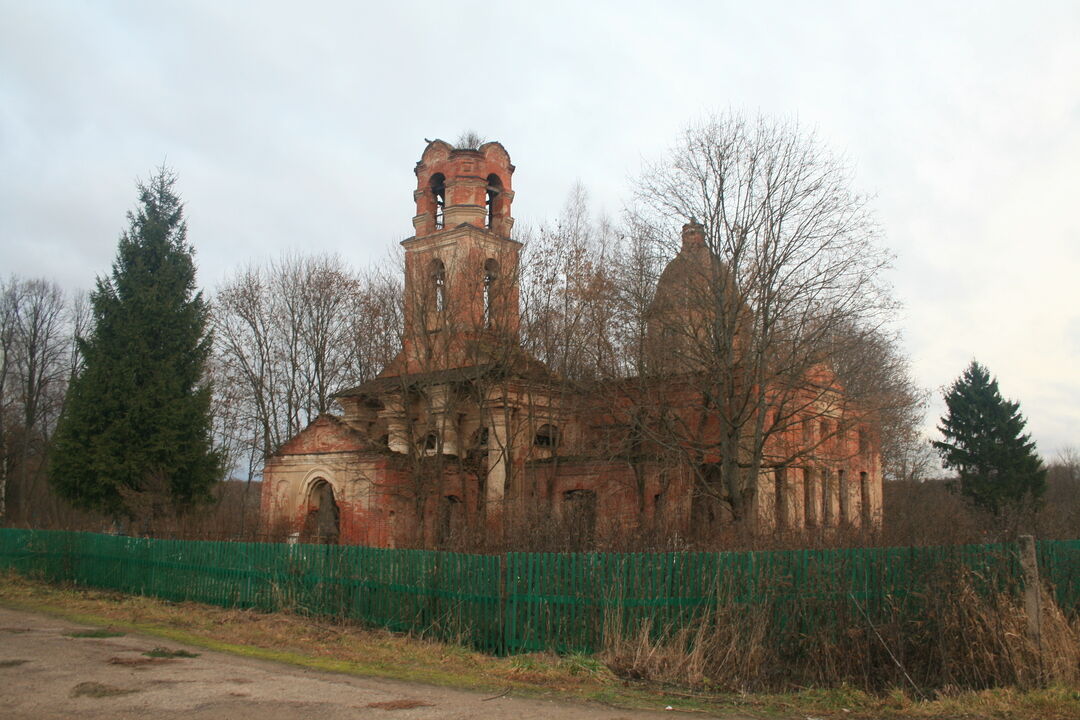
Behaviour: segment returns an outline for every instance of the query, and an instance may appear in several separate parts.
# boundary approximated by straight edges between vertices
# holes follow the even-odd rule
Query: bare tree
[[[213,361],[220,433],[233,450],[234,466],[244,463],[248,481],[260,475],[264,458],[319,415],[332,410],[334,392],[372,377],[388,360],[399,339],[401,317],[394,286],[386,273],[356,274],[337,256],[288,256],[265,267],[250,267],[239,272],[219,289],[213,304],[216,349]]]
[[[56,509],[44,480],[44,462],[77,357],[74,336],[86,323],[85,303],[76,302],[70,309],[63,293],[54,283],[41,279],[24,280],[12,277],[0,287],[0,458],[0,514],[26,521],[40,517]]]
[[[686,130],[666,159],[648,166],[637,183],[633,222],[655,244],[678,236],[677,226],[700,220],[700,241],[708,251],[698,263],[689,263],[670,298],[656,298],[652,313],[663,300],[671,304],[648,358],[654,373],[683,373],[701,400],[699,416],[659,411],[649,424],[654,440],[690,454],[690,467],[705,467],[708,456],[719,456],[719,482],[705,485],[725,495],[737,520],[747,515],[762,469],[788,467],[829,438],[818,435],[812,443],[793,444],[772,442],[821,415],[840,418],[829,433],[846,433],[856,413],[867,413],[869,405],[843,402],[841,378],[829,379],[820,369],[839,367],[857,344],[851,340],[879,332],[892,318],[895,305],[881,276],[890,261],[864,197],[851,192],[848,171],[797,125],[730,115],[711,118]]]
[[[0,287],[0,518],[5,517],[8,479],[11,473],[14,457],[12,430],[17,421],[17,398],[14,392],[14,363],[17,314],[19,301],[17,280],[12,278]]]
[[[615,283],[615,256],[618,240],[616,229],[605,219],[595,220],[590,216],[587,191],[579,184],[571,189],[562,213],[555,223],[541,225],[535,235],[525,236],[525,249],[521,270],[522,300],[522,338],[524,348],[561,377],[573,380],[592,380],[620,375],[620,358],[615,342],[618,287]]]

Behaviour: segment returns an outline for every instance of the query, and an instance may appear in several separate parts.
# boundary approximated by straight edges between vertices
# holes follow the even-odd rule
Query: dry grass
[[[956,690],[977,691],[993,688],[1033,688],[1055,685],[1080,690],[1080,619],[1067,620],[1048,593],[1043,593],[1042,648],[1028,633],[1027,617],[1017,592],[997,589],[994,582],[963,568],[941,568],[918,593],[889,603],[873,623],[855,596],[806,597],[797,604],[809,619],[804,624],[798,613],[787,612],[783,624],[767,602],[751,606],[723,598],[732,596],[719,591],[717,608],[689,625],[661,629],[647,621],[627,630],[618,610],[611,613],[605,626],[603,660],[621,678],[674,685],[706,692],[784,692],[806,687],[833,688],[850,687],[877,694],[896,688],[923,700]]]
[[[659,629],[648,619],[628,633],[621,632],[622,622],[617,612],[611,616],[605,626],[604,649],[600,656],[610,669],[621,677],[690,688],[702,688],[732,692],[744,692],[760,684],[759,680],[765,673],[769,650],[765,637],[768,630],[767,616],[760,608],[747,608],[730,605],[713,612],[691,626]]]
[[[751,616],[718,614],[705,628],[683,638],[691,642],[700,634],[702,648],[690,662],[679,659],[673,639],[654,648],[640,635],[632,635],[624,646],[625,657],[613,652],[611,656],[532,654],[503,658],[491,657],[460,647],[340,623],[324,622],[280,613],[266,614],[186,603],[177,604],[108,592],[63,589],[0,574],[0,604],[59,615],[82,623],[108,625],[181,643],[329,671],[369,675],[474,689],[490,694],[543,695],[592,700],[619,707],[658,708],[773,717],[860,718],[1014,718],[1018,720],[1074,720],[1080,716],[1080,694],[1075,686],[1055,685],[1041,689],[1010,688],[971,692],[945,687],[923,699],[909,689],[887,688],[879,693],[868,693],[850,686],[758,694],[715,692],[729,680],[712,676],[730,670],[748,678],[765,663],[740,659],[745,649],[766,644]],[[643,677],[665,672],[670,681],[648,681],[617,677],[600,659],[609,659],[618,668],[636,667]],[[696,687],[678,678],[698,678]],[[725,651],[724,637],[737,644]]]

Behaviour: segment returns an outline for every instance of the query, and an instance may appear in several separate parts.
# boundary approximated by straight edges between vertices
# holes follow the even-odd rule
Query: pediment
[[[346,424],[336,416],[323,414],[316,418],[304,429],[281,446],[274,455],[313,454],[337,452],[358,451],[366,449],[368,442],[364,435]]]

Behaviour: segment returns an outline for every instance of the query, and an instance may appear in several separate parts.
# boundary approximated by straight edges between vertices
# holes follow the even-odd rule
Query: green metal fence
[[[934,580],[966,568],[982,590],[1013,591],[1020,578],[1016,545],[724,553],[592,554],[511,553],[498,556],[357,547],[158,540],[83,533],[0,529],[0,567],[53,581],[182,601],[267,610],[290,609],[298,612],[355,619],[396,630],[417,631],[499,653],[549,649],[590,651],[599,647],[605,627],[630,632],[647,622],[658,632],[693,624],[721,605],[763,608],[777,637],[798,637],[827,627],[838,633],[853,625],[917,615]],[[1042,574],[1054,587],[1059,604],[1068,613],[1080,612],[1080,541],[1041,541],[1037,547]]]

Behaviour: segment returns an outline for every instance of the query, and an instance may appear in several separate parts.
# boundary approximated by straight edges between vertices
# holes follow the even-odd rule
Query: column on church
[[[431,405],[435,428],[441,441],[442,454],[455,456],[459,455],[460,441],[457,419],[458,413],[451,387],[446,384],[429,388],[427,392]]]
[[[379,417],[386,421],[388,436],[388,444],[390,451],[408,455],[410,448],[410,439],[406,419],[406,412],[400,399],[396,398],[384,399],[384,408],[379,411]]]

